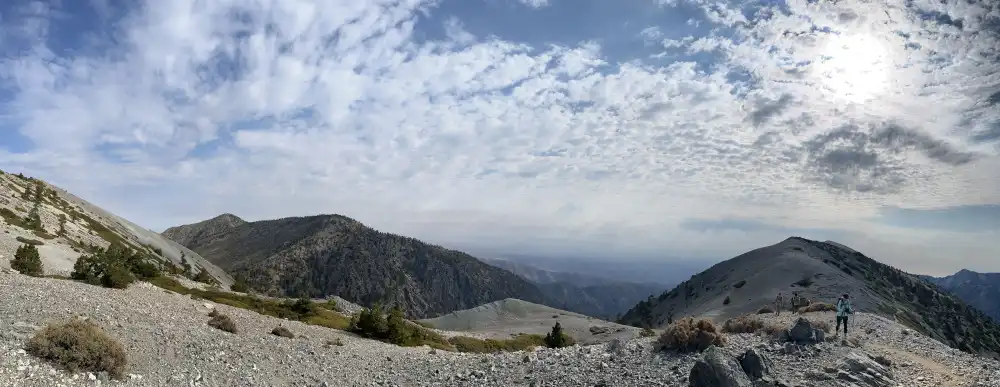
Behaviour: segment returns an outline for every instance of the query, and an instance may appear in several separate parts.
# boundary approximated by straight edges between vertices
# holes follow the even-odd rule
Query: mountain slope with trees
[[[543,304],[549,303],[538,287],[508,271],[488,265],[465,253],[428,244],[412,238],[377,231],[353,219],[339,215],[323,215],[248,222],[227,214],[207,221],[165,230],[163,235],[184,245],[246,282],[253,289],[270,295],[321,297],[336,295],[361,305],[372,305],[378,302],[403,306],[409,317],[426,318],[507,298],[515,298]]]

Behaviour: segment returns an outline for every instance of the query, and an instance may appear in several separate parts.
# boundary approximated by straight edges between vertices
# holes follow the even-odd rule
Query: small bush
[[[281,337],[288,338],[290,339],[295,337],[293,333],[291,331],[286,328],[282,326],[278,326],[271,331],[271,334]]]
[[[742,315],[725,321],[722,327],[722,332],[729,333],[754,333],[762,329],[765,325],[763,320],[755,315]]]
[[[231,333],[237,333],[237,328],[234,321],[227,315],[220,313],[213,309],[212,313],[208,314],[212,317],[208,320],[208,325],[217,329],[225,331]]]
[[[724,299],[723,304],[725,305],[729,305],[731,302],[730,297],[728,296]]]
[[[36,247],[30,244],[25,244],[17,248],[16,252],[13,258],[10,262],[10,267],[15,270],[23,274],[36,277],[44,274],[43,265]]]
[[[230,290],[234,292],[243,293],[247,293],[251,290],[243,277],[237,276],[234,280],[233,284],[230,286]]]
[[[771,337],[775,337],[788,330],[783,326],[776,323],[766,323],[761,330],[764,333]]]
[[[25,350],[35,356],[50,361],[71,372],[87,371],[96,373],[101,372],[106,372],[112,377],[118,379],[122,378],[127,364],[127,358],[123,347],[93,322],[77,319],[73,319],[66,322],[49,325],[35,333],[25,344]]]
[[[645,327],[644,326],[640,332],[639,336],[644,338],[646,337],[650,337],[655,336],[655,330],[654,332],[651,328]]]
[[[145,266],[148,264],[147,257],[127,247],[119,245],[112,245],[107,249],[95,248],[92,254],[80,257],[74,265],[71,278],[91,284],[112,288],[124,289],[136,280],[134,273],[138,272],[140,276],[152,278],[159,274],[158,268]]]
[[[798,313],[820,312],[831,311],[836,311],[835,305],[827,303],[818,302],[814,302],[804,307],[799,308]]]
[[[739,288],[743,287],[746,283],[746,280],[741,280],[739,281],[732,286],[735,288]]]
[[[725,343],[725,337],[718,332],[711,321],[702,319],[696,321],[690,317],[685,317],[670,324],[659,338],[657,343],[661,350],[675,350],[681,352],[687,352],[702,351],[713,345],[722,347]]]
[[[25,244],[37,246],[44,245],[44,242],[38,240],[30,239],[19,236],[15,238],[18,242]]]
[[[545,345],[550,348],[560,348],[570,346],[575,344],[575,340],[564,332],[559,322],[556,322],[551,331],[544,338]]]
[[[773,313],[775,312],[773,308],[770,306],[764,306],[759,309],[758,308],[757,314],[762,314]]]

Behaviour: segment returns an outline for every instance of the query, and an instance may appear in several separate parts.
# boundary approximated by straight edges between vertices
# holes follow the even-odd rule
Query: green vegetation
[[[459,352],[482,353],[509,352],[513,352],[531,349],[532,348],[545,345],[545,339],[542,335],[526,334],[519,334],[513,338],[506,340],[486,339],[484,340],[475,338],[460,336],[451,337],[447,341]]]
[[[160,275],[160,268],[154,264],[149,256],[141,252],[119,245],[113,245],[106,249],[97,249],[93,254],[80,257],[77,261],[70,278],[92,284],[112,288],[124,289],[138,278],[143,279],[151,279]]]
[[[6,223],[15,226],[26,229],[28,229],[27,225],[24,222],[23,218],[17,216],[14,212],[7,208],[0,208],[0,214]]]
[[[280,301],[260,298],[252,295],[237,294],[225,291],[211,289],[207,290],[187,288],[172,278],[165,276],[159,276],[148,280],[154,285],[177,293],[191,296],[192,298],[208,300],[217,303],[252,311],[264,315],[292,320],[300,321],[308,324],[341,330],[348,330],[351,320],[340,314],[323,308],[319,305],[305,299],[293,301]]]
[[[647,337],[651,337],[655,335],[655,331],[647,327],[641,329],[639,336],[644,338]]]
[[[234,283],[230,286],[230,290],[234,292],[247,293],[251,291],[251,289],[246,282],[243,276],[237,274],[234,278]],[[335,301],[333,301],[334,307],[327,309],[334,310],[338,310],[335,308]]]
[[[551,331],[544,338],[545,345],[550,348],[560,348],[575,345],[575,340],[564,332],[559,322],[556,322]]]
[[[402,346],[414,346],[429,345],[433,347],[448,348],[448,343],[443,337],[436,333],[405,320],[402,308],[396,306],[391,309],[388,316],[384,315],[380,305],[376,304],[373,308],[365,308],[351,318],[350,331],[364,337]]]
[[[23,274],[31,276],[39,276],[43,275],[43,266],[36,246],[31,244],[24,244],[18,248],[14,256],[10,263],[11,268]]]
[[[34,334],[25,345],[25,350],[35,356],[50,361],[71,372],[87,371],[96,373],[106,372],[113,378],[120,379],[124,376],[127,363],[127,358],[123,346],[106,334],[103,330],[90,320],[73,319],[68,321],[47,326]]]
[[[208,273],[208,271],[203,268],[199,268],[198,274],[190,278],[195,281],[214,286],[219,284],[217,280]]]

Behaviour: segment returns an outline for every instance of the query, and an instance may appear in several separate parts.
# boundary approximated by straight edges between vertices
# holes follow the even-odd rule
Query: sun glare
[[[830,94],[833,98],[849,102],[860,103],[872,100],[888,89],[891,65],[889,52],[883,44],[868,35],[836,35],[830,34],[814,69],[824,91]]]

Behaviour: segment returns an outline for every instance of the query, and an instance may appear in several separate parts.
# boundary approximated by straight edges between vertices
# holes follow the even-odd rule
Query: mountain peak
[[[208,222],[215,223],[220,223],[227,224],[232,226],[236,226],[247,223],[246,221],[235,215],[230,213],[224,213],[209,220]]]

